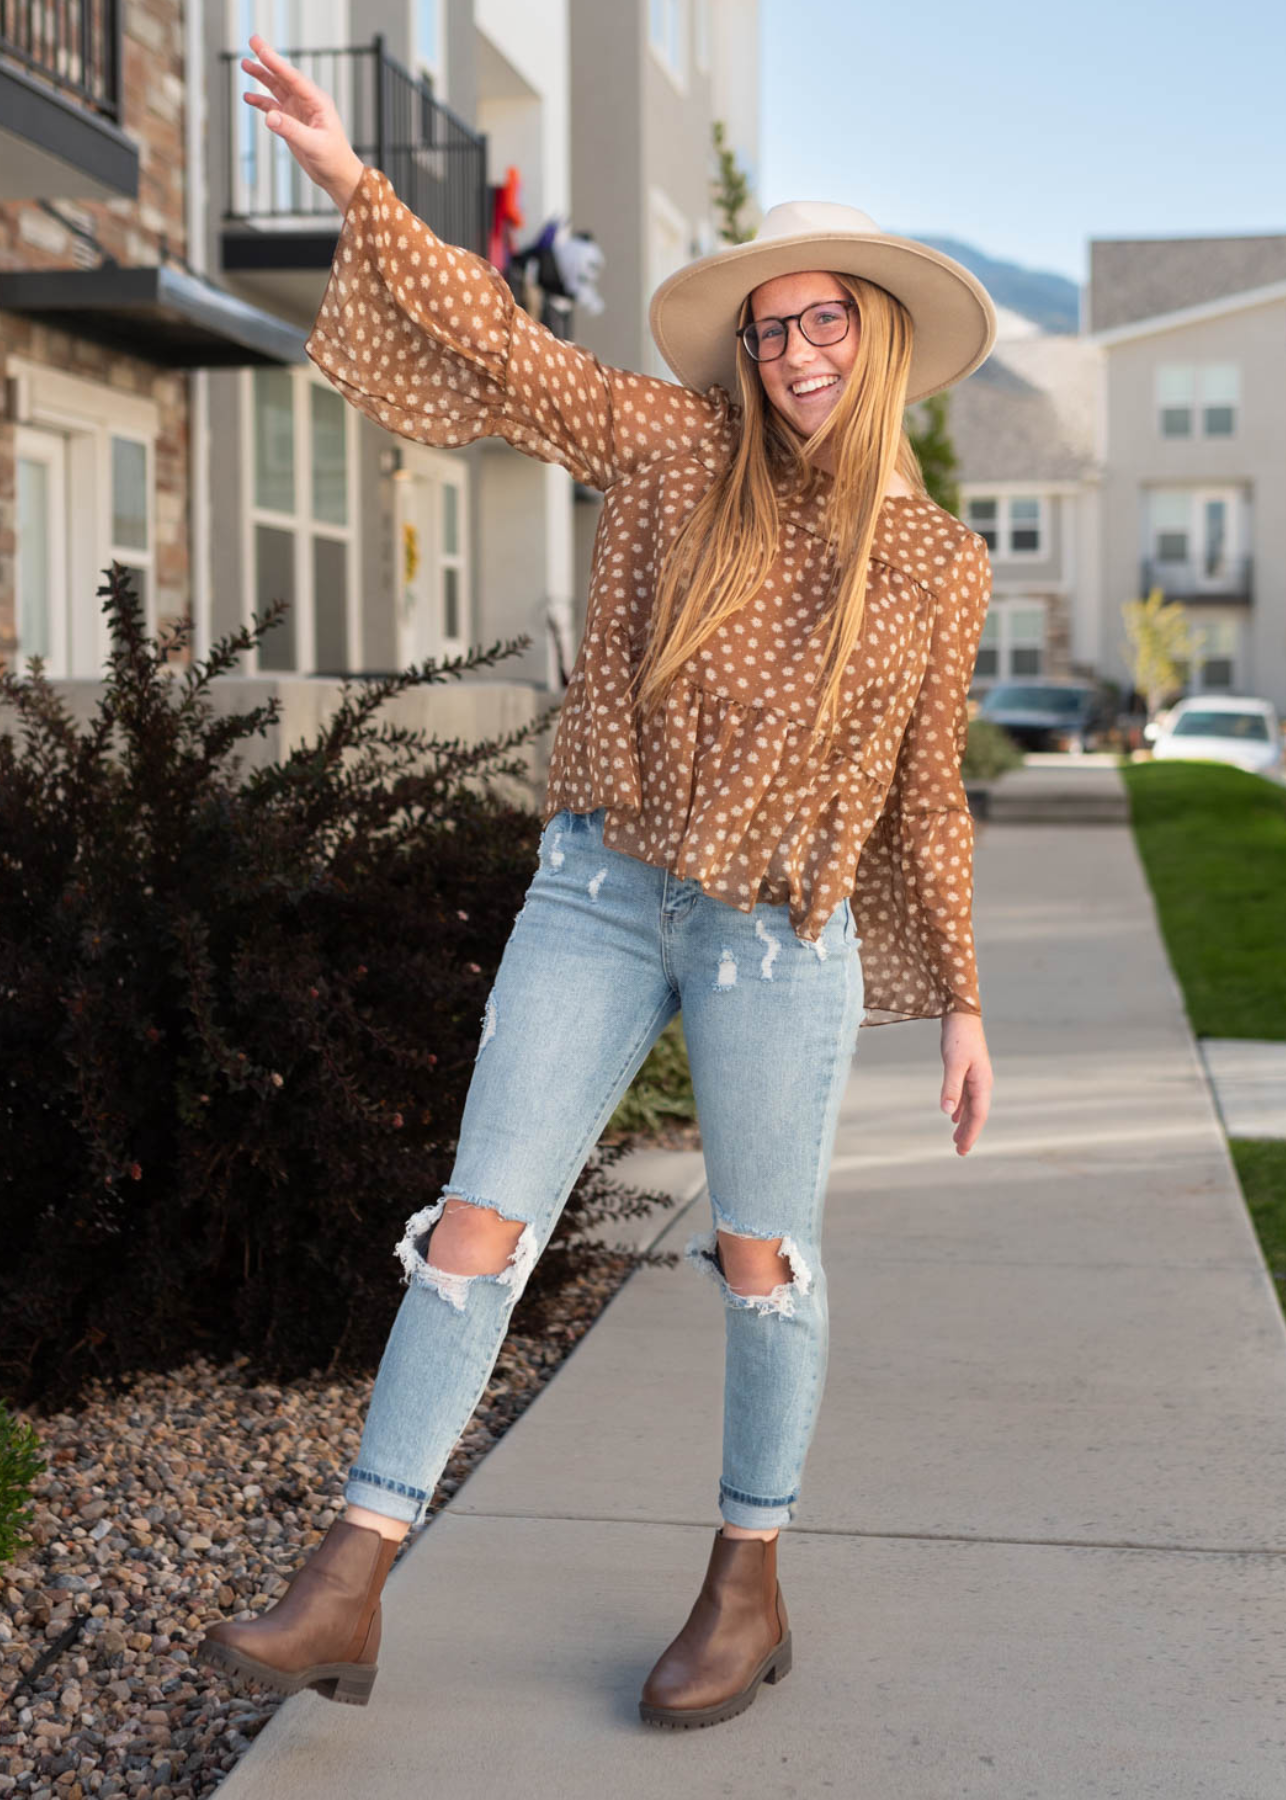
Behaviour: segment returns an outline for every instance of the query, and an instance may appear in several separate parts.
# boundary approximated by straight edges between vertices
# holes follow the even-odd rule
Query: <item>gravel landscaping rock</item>
[[[34,1419],[48,1467],[36,1487],[34,1544],[0,1573],[0,1794],[54,1800],[125,1796],[132,1800],[195,1800],[217,1787],[281,1702],[277,1697],[235,1695],[192,1658],[205,1627],[222,1617],[258,1613],[284,1591],[287,1580],[341,1510],[344,1473],[356,1450],[373,1379],[318,1380],[284,1385],[246,1382],[244,1359],[218,1367],[197,1359],[166,1375],[140,1375],[122,1393],[94,1392],[79,1410]],[[440,1508],[551,1376],[626,1277],[633,1261],[623,1254],[567,1287],[556,1324],[536,1339],[511,1332],[474,1419],[448,1463],[434,1500]]]

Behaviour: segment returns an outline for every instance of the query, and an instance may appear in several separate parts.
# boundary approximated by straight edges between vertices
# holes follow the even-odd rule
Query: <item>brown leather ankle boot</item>
[[[249,1679],[285,1695],[310,1687],[332,1700],[365,1706],[374,1685],[381,1628],[380,1594],[399,1542],[341,1520],[332,1524],[323,1540],[293,1577],[285,1595],[258,1620],[219,1622],[206,1635],[196,1650],[199,1660],[240,1680]]]
[[[643,1687],[639,1716],[646,1722],[678,1729],[707,1726],[736,1716],[751,1705],[761,1682],[777,1683],[791,1670],[791,1638],[786,1610],[777,1579],[777,1535],[769,1540],[728,1538],[716,1533],[703,1586],[685,1625],[654,1666]]]

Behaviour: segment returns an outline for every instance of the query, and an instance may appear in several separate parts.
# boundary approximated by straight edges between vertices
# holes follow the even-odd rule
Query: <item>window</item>
[[[1237,687],[1237,673],[1240,654],[1241,622],[1229,617],[1202,618],[1199,614],[1188,614],[1196,644],[1191,663],[1185,662],[1182,669],[1184,683],[1189,692],[1235,692]]]
[[[984,622],[975,669],[975,681],[1037,676],[1044,672],[1045,654],[1045,609],[1039,602],[1018,598],[993,598]]]
[[[355,421],[340,394],[301,371],[259,367],[248,374],[249,487],[247,564],[250,571],[250,610],[262,613],[272,600],[286,599],[290,609],[259,645],[255,672],[347,674],[352,668],[357,636],[352,565],[355,537],[351,496]]]
[[[1043,554],[1047,536],[1044,517],[1045,502],[1040,496],[971,497],[966,504],[966,523],[980,534],[993,554],[1009,557],[1037,557]]]
[[[1235,434],[1239,397],[1239,367],[1230,363],[1162,364],[1156,370],[1156,398],[1160,435],[1171,438],[1191,438],[1199,431],[1204,437],[1227,437]]]
[[[1239,397],[1239,371],[1235,364],[1207,364],[1201,371],[1202,428],[1205,436],[1230,436],[1234,433]]]
[[[1150,565],[1143,574],[1147,585],[1161,584],[1170,594],[1217,592],[1248,595],[1250,570],[1246,552],[1250,539],[1248,497],[1235,486],[1200,488],[1151,489],[1145,491],[1144,555]]]
[[[682,89],[686,86],[687,66],[686,44],[688,21],[688,0],[649,0],[649,43],[652,50],[676,84]]]
[[[14,382],[15,536],[13,584],[16,628],[15,667],[20,671],[39,655],[50,678],[101,676],[110,645],[98,591],[113,560],[130,570],[133,590],[142,603],[147,632],[157,631],[155,568],[155,446],[161,416],[155,402],[10,355],[6,371]]]
[[[441,97],[440,92],[445,86],[445,0],[411,0],[412,22],[413,66],[416,72],[426,75],[435,90],[435,97]]]
[[[154,576],[149,503],[152,487],[149,467],[151,447],[146,440],[113,434],[111,438],[111,496],[112,518],[110,557],[128,567],[132,588],[143,604],[145,619],[154,620]]]

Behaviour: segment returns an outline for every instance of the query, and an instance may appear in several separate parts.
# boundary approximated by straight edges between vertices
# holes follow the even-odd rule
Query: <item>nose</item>
[[[792,319],[786,326],[787,336],[786,346],[782,354],[782,361],[792,368],[806,367],[815,359],[816,347],[811,344],[801,329],[800,322]]]

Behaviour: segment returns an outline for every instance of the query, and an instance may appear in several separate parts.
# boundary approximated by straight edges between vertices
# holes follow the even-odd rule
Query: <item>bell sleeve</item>
[[[860,853],[852,902],[861,948],[868,1025],[942,1016],[952,1012],[981,1013],[972,924],[974,827],[960,770],[968,729],[967,698],[991,590],[991,567],[984,539],[970,532],[936,595],[930,647],[924,675],[907,723],[883,811]]]
[[[559,464],[585,485],[602,490],[652,460],[716,445],[726,430],[730,401],[721,387],[706,392],[606,366],[592,353],[557,337],[519,306],[503,276],[483,257],[445,242],[401,202],[384,172],[367,166],[348,203],[321,307],[305,344],[306,354],[348,401],[390,432],[427,444],[453,447],[494,436],[541,460]]]

